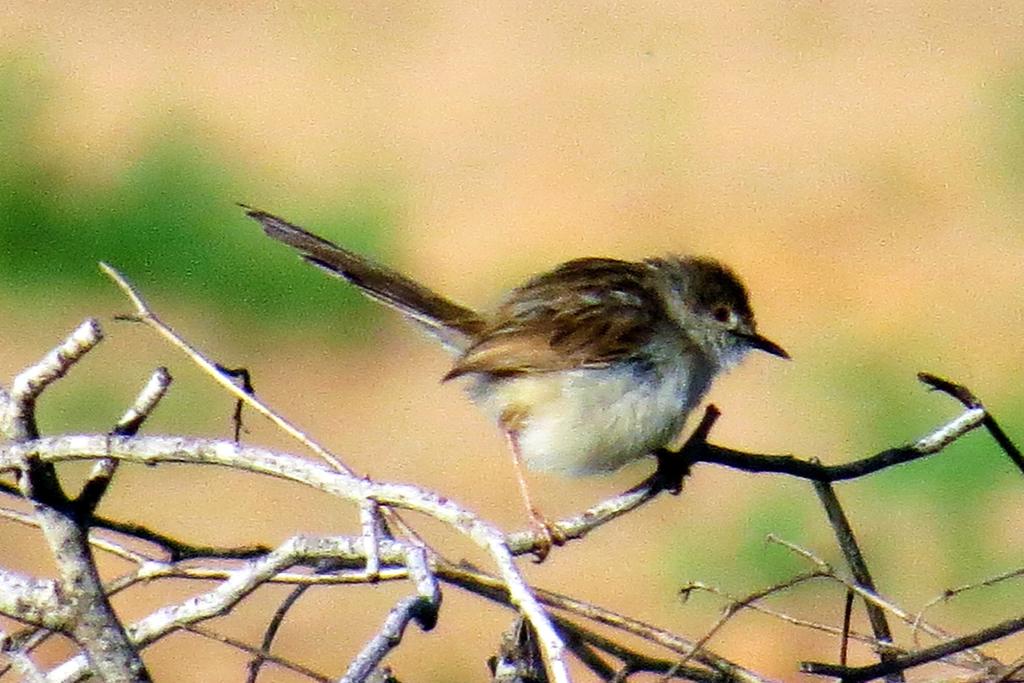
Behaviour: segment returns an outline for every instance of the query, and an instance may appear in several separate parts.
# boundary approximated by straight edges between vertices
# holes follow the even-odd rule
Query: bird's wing
[[[513,291],[474,344],[456,362],[446,379],[470,373],[507,376],[530,372],[542,372],[605,366],[615,361],[635,357],[664,319],[661,300],[650,281],[651,275],[647,265],[609,259],[588,258],[571,261]]]

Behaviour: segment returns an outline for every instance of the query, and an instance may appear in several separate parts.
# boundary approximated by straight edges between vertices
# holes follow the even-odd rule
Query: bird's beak
[[[756,333],[751,333],[742,335],[746,343],[751,347],[785,359],[790,359],[789,355],[782,347],[763,336]]]

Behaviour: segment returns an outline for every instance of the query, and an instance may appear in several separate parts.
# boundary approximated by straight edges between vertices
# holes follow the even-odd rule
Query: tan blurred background
[[[578,255],[638,257],[670,251],[711,254],[729,262],[748,282],[762,330],[794,355],[791,364],[755,356],[715,387],[711,399],[724,411],[713,440],[732,447],[843,462],[917,437],[956,413],[956,405],[917,386],[913,373],[926,369],[969,384],[1023,441],[1020,334],[1024,315],[1024,6],[1019,3],[591,3],[438,3],[151,4],[8,2],[0,10],[0,142],[7,158],[0,180],[0,377],[10,377],[88,315],[102,316],[110,340],[43,402],[43,429],[105,431],[156,362],[168,363],[178,382],[150,431],[227,435],[230,401],[145,330],[109,321],[128,306],[93,270],[99,258],[122,266],[180,331],[222,362],[250,367],[260,394],[364,473],[433,487],[510,530],[524,522],[501,437],[452,385],[439,385],[447,358],[391,314],[376,312],[262,238],[232,205],[244,201],[371,252],[464,302],[484,306],[527,274]],[[703,595],[681,605],[675,591],[695,578],[740,595],[805,567],[763,538],[770,531],[839,561],[809,485],[701,466],[680,498],[664,499],[525,570],[533,581],[698,638],[723,604]],[[882,591],[913,612],[944,589],[1014,568],[1024,543],[1019,476],[984,435],[975,434],[940,456],[840,488]],[[351,532],[355,516],[344,506],[291,488],[225,473],[163,468],[125,471],[102,512],[147,523],[202,543],[278,542],[292,532]],[[411,633],[391,661],[403,681],[479,680],[510,615],[450,591],[436,632]],[[277,651],[337,673],[407,586],[318,591],[286,621]],[[745,615],[710,643],[718,652],[774,677],[794,680],[797,660],[835,658],[839,645],[829,637]],[[243,680],[244,657],[193,636],[180,634],[145,651],[157,681]],[[537,475],[533,488],[546,511],[570,514],[643,478],[649,463],[609,477],[580,481]],[[1016,614],[1024,588],[1008,584],[934,611],[943,627],[968,630]],[[839,590],[800,589],[772,604],[789,612],[835,623],[843,607]],[[282,590],[268,590],[214,628],[256,641]],[[0,526],[16,569],[52,572],[40,543],[18,528]],[[131,617],[165,595],[185,595],[193,585],[119,602]],[[252,418],[250,441],[285,448],[291,444]],[[1009,658],[1023,649],[1020,638],[992,649]],[[270,668],[262,681],[295,679]]]

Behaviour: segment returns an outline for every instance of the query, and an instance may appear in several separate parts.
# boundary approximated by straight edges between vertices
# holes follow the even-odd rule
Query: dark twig
[[[687,655],[693,652],[692,658],[708,669],[686,666],[678,671],[678,677],[698,680],[739,681],[747,683],[759,683],[764,680],[754,672],[744,668],[707,649],[697,649],[692,641],[643,622],[555,592],[537,589],[537,597],[542,603],[634,636],[665,649],[677,655]],[[678,659],[662,659],[650,657],[585,628],[561,616],[554,615],[555,624],[571,638],[577,637],[624,662],[631,671],[649,671],[665,673],[678,664]],[[470,568],[442,563],[437,568],[437,575],[443,581],[503,605],[509,605],[508,592],[496,578]]]
[[[853,591],[848,589],[846,593],[844,602],[843,621],[839,660],[841,665],[846,665],[848,661],[848,650],[850,639],[854,599],[855,595]]]
[[[678,452],[661,449],[655,453],[658,463],[657,469],[653,475],[632,490],[648,488],[655,492],[665,490],[677,496],[682,491],[684,478],[690,473],[691,465],[708,446],[707,439],[711,430],[722,414],[714,404],[709,404],[699,424]]]
[[[158,367],[151,376],[149,380],[132,405],[118,421],[113,430],[113,435],[124,436],[131,436],[136,434],[144,422],[166,394],[172,380],[166,367]],[[76,514],[83,524],[87,524],[106,492],[118,468],[118,459],[106,458],[97,461],[94,465],[88,479],[74,502]]]
[[[682,658],[668,673],[673,674],[687,662],[704,649],[709,641],[739,612],[764,598],[810,580],[829,575],[821,568],[795,576],[784,581],[756,591],[731,601],[725,606],[719,619],[705,633],[696,643],[693,649]],[[695,587],[691,584],[683,587],[680,591],[683,601],[687,599],[689,592]]]
[[[253,653],[253,658],[249,661],[246,683],[255,683],[265,662],[272,659],[271,650],[274,641],[286,615],[307,590],[311,588],[313,584],[305,584],[294,587],[275,610],[267,626],[259,650]]]
[[[404,598],[391,610],[383,625],[359,654],[350,664],[345,674],[341,679],[341,683],[360,683],[379,666],[385,655],[400,643],[404,630],[410,622],[414,621],[425,631],[432,629],[436,623],[441,596],[436,577],[428,566],[426,552],[422,547],[406,546],[405,562],[418,594]]]
[[[215,368],[225,375],[232,378],[241,380],[241,390],[250,396],[255,396],[254,386],[251,380],[251,375],[248,369],[243,367],[231,369],[219,363],[215,363]],[[235,443],[239,443],[241,434],[243,427],[242,415],[244,403],[240,398],[236,399],[235,408],[232,417],[234,439]]]
[[[873,593],[877,591],[848,519],[830,483],[815,481],[814,486],[825,510],[839,545],[856,582]],[[883,610],[873,603],[865,601],[865,605],[873,632],[877,640],[884,644],[891,644],[893,640],[892,633]],[[887,680],[891,683],[898,683],[904,680],[900,670],[887,673]],[[890,651],[882,650],[880,657],[883,664],[891,662],[895,657]]]
[[[529,626],[521,617],[517,617],[511,627],[502,634],[498,655],[490,658],[488,662],[492,677],[492,683],[548,683],[541,654],[538,649],[535,636]]]
[[[260,656],[265,660],[311,679],[320,683],[330,683],[336,679],[317,672],[311,669],[281,657],[266,653],[240,640],[212,630],[197,624],[183,625],[182,630],[188,631],[205,638],[226,644],[248,654],[255,656]]]
[[[596,648],[587,642],[574,631],[564,629],[560,631],[565,640],[567,648],[592,672],[602,680],[608,680],[613,678],[617,672],[605,662]]]
[[[982,409],[986,412],[983,424],[997,443],[1020,470],[1024,474],[1024,455],[1003,430],[994,417],[975,395],[966,387],[926,372],[918,373],[918,379],[935,390],[946,393],[959,401],[969,409]]]
[[[221,559],[249,559],[264,555],[273,548],[262,544],[255,544],[243,546],[217,546],[193,544],[151,529],[144,525],[122,521],[99,515],[92,518],[91,528],[111,531],[156,545],[168,554],[168,561],[173,562],[191,559],[216,558]],[[14,486],[6,482],[0,482],[0,492],[21,498],[19,490]]]
[[[823,465],[819,462],[804,460],[791,455],[754,454],[709,444],[694,455],[694,463],[700,462],[718,464],[753,473],[778,473],[815,481],[834,482],[862,477],[884,469],[928,456],[938,452],[966,433],[982,425],[986,414],[982,409],[971,409],[910,445],[888,449],[863,459],[836,465]]]
[[[892,657],[889,661],[884,661],[878,664],[860,667],[849,667],[817,662],[801,662],[801,671],[805,673],[839,678],[848,683],[855,683],[898,673],[919,665],[938,661],[944,657],[999,639],[1020,631],[1024,630],[1024,617],[1017,617],[983,629],[970,634],[907,654]]]

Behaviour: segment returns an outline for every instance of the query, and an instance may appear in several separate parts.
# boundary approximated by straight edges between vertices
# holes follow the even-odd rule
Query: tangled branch
[[[1020,662],[1002,663],[978,649],[988,642],[1024,630],[1024,617],[1012,618],[957,638],[923,619],[927,605],[915,615],[880,595],[834,485],[935,454],[978,427],[984,427],[1011,461],[1024,472],[1024,458],[993,416],[967,388],[924,373],[921,382],[960,401],[963,412],[912,443],[839,465],[824,465],[811,458],[742,452],[707,441],[719,413],[712,405],[679,453],[660,452],[658,470],[638,485],[556,524],[566,539],[577,542],[596,529],[634,511],[665,492],[679,493],[683,478],[698,464],[714,464],[748,472],[786,475],[811,481],[847,564],[841,572],[792,543],[776,540],[813,563],[811,570],[742,597],[731,597],[698,581],[683,590],[719,593],[728,600],[721,617],[698,638],[687,638],[575,598],[529,585],[513,558],[533,552],[544,541],[533,531],[505,533],[449,498],[416,486],[390,483],[357,475],[336,456],[255,396],[250,385],[236,386],[226,371],[164,324],[119,272],[102,265],[136,308],[129,319],[144,323],[190,359],[242,405],[257,411],[313,453],[319,460],[242,444],[234,440],[139,435],[171,385],[169,370],[158,367],[121,418],[107,433],[40,436],[35,418],[36,403],[46,389],[68,373],[103,338],[99,323],[88,319],[42,360],[19,373],[0,393],[0,471],[14,474],[14,483],[0,482],[0,493],[30,501],[31,513],[0,509],[6,520],[39,528],[58,568],[57,579],[41,579],[0,567],[0,613],[26,625],[25,630],[0,636],[0,651],[14,673],[29,681],[151,680],[139,652],[169,634],[184,630],[217,640],[252,657],[251,681],[266,661],[314,680],[354,682],[391,679],[383,663],[411,624],[429,631],[441,616],[442,586],[454,587],[515,610],[519,617],[492,664],[494,680],[570,680],[570,658],[602,680],[624,681],[637,672],[655,672],[667,679],[758,682],[766,678],[714,652],[711,641],[733,618],[747,610],[760,610],[792,625],[831,633],[842,640],[866,643],[878,652],[879,663],[857,667],[839,663],[803,662],[802,672],[857,681],[880,677],[899,682],[907,669],[938,660],[980,675],[1012,679],[1021,670]],[[113,486],[120,462],[228,467],[236,472],[281,479],[353,505],[361,519],[360,535],[316,536],[296,534],[273,549],[258,545],[224,548],[185,541],[133,523],[97,515],[97,507]],[[396,603],[344,673],[330,676],[270,652],[275,627],[258,647],[215,633],[202,623],[231,611],[266,584],[296,585],[295,600],[308,585],[339,586],[393,581],[409,581],[412,591]],[[817,579],[829,581],[864,602],[873,634],[791,617],[762,603]],[[215,586],[184,601],[165,605],[128,625],[110,608],[110,596],[156,580],[213,581]],[[397,513],[403,510],[428,516],[468,538],[487,553],[489,570],[451,563]],[[48,670],[33,660],[32,650],[52,634],[64,634],[81,648],[78,653]],[[64,491],[56,465],[73,461],[92,461],[93,469],[76,495]],[[94,553],[113,553],[135,567],[117,580],[102,580]],[[895,644],[889,617],[912,624],[916,640],[923,633],[939,642],[912,648]],[[149,551],[127,547],[116,536],[139,540]],[[1022,575],[1018,569],[988,584]],[[644,647],[626,644],[625,638],[638,638]],[[947,600],[967,587],[945,593]],[[290,601],[278,613],[282,620]]]

